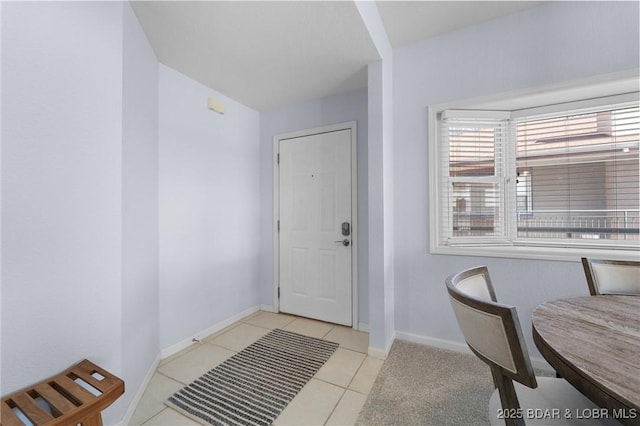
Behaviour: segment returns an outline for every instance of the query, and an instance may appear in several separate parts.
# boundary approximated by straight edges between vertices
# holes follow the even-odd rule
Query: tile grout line
[[[360,395],[362,395],[368,397],[369,393],[364,393],[351,388],[342,386],[335,383],[330,382],[324,379],[319,378],[313,375],[312,379],[340,388],[346,391],[351,391]],[[352,382],[348,383],[351,384],[351,383]]]
[[[331,418],[337,407],[342,399],[346,394],[347,389],[341,388],[344,389],[344,390],[342,394],[336,403],[331,412],[327,418],[323,423],[323,425],[326,425]]]
[[[165,406],[161,411],[153,415],[140,424],[143,426],[147,425],[152,426],[149,423],[152,419],[164,412],[165,410],[169,408],[170,407]]]
[[[157,371],[156,369],[155,374],[160,374],[158,375],[164,376],[164,377],[177,382],[181,384],[183,384],[184,383],[174,378],[169,376],[165,373],[161,372],[158,370]],[[146,392],[146,389],[145,390]]]
[[[365,357],[362,361],[358,367],[356,371],[351,378],[346,388],[346,389],[350,389],[350,387],[353,382],[355,378],[362,368],[368,356],[365,356]]]
[[[326,340],[325,337],[335,328],[335,324],[334,326],[331,326],[329,330],[321,337],[322,340]]]

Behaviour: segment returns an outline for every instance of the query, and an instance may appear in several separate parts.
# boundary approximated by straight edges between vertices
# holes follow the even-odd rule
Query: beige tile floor
[[[274,328],[278,328],[339,343],[339,347],[333,355],[290,403],[275,421],[274,425],[349,425],[354,423],[367,397],[382,365],[382,360],[367,356],[368,334],[345,327],[293,316],[259,311],[176,354],[161,361],[132,417],[130,425],[159,426],[163,425],[178,426],[199,424],[165,405],[164,401],[173,393],[260,338]]]

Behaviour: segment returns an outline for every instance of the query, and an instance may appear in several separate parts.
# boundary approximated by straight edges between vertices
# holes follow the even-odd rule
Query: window
[[[437,207],[432,209],[432,251],[467,254],[482,254],[482,250],[495,250],[500,247],[519,250],[552,248],[598,249],[631,251],[640,249],[640,113],[637,93],[583,101],[509,111],[452,108],[431,112],[438,128],[433,142],[437,143],[429,153],[437,157],[436,170],[430,176],[438,182],[432,188],[431,200]]]

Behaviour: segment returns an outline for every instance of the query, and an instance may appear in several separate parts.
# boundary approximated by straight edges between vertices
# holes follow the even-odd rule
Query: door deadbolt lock
[[[341,225],[341,232],[343,236],[349,236],[351,232],[350,227],[350,223],[348,222],[343,222]]]
[[[344,246],[349,246],[350,244],[350,240],[345,238],[344,240],[338,240],[333,242],[336,243],[340,243]]]

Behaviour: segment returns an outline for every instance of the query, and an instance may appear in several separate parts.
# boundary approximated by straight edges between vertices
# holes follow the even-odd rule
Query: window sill
[[[637,246],[620,249],[604,249],[568,247],[553,247],[517,246],[513,245],[505,246],[494,246],[432,246],[430,250],[430,254],[507,258],[537,260],[572,261],[579,261],[581,257],[588,257],[615,260],[638,261],[640,258],[640,253]]]

